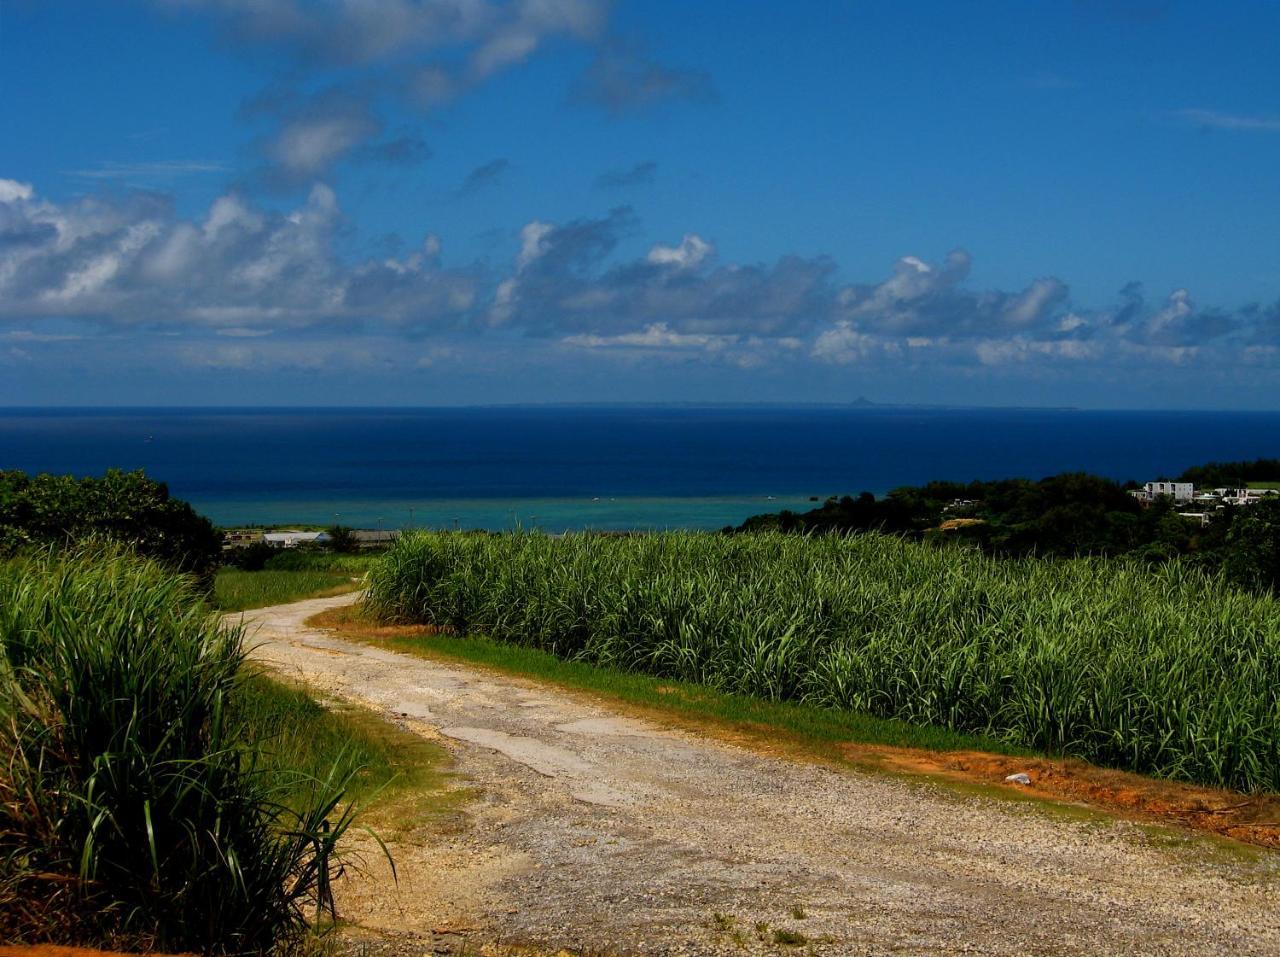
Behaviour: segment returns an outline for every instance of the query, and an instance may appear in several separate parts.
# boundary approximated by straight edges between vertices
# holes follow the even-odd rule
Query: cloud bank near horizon
[[[623,205],[597,217],[554,223],[532,220],[519,229],[519,249],[511,263],[449,263],[442,238],[429,232],[406,254],[352,261],[339,253],[340,239],[350,228],[334,190],[318,182],[292,210],[269,210],[238,191],[219,196],[199,218],[182,218],[169,197],[152,193],[96,194],[62,204],[43,199],[31,184],[0,178],[0,353],[9,364],[36,361],[37,353],[95,340],[101,344],[129,342],[135,361],[165,360],[202,368],[348,368],[372,364],[419,369],[484,351],[492,363],[524,353],[620,364],[700,364],[756,370],[781,365],[852,369],[872,365],[918,369],[1229,367],[1280,367],[1280,302],[1227,309],[1200,306],[1185,288],[1151,299],[1135,280],[1106,305],[1076,303],[1065,280],[1055,276],[1032,277],[1018,290],[974,288],[970,253],[958,248],[936,263],[904,254],[886,276],[851,282],[831,257],[784,255],[771,262],[725,262],[712,241],[693,231],[635,250],[642,223]]]

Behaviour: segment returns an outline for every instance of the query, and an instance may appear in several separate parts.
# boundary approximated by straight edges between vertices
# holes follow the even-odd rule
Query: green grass
[[[217,608],[224,611],[242,611],[353,590],[360,586],[353,578],[359,578],[360,572],[336,570],[276,570],[248,571],[227,567],[218,570],[214,583],[214,597]]]
[[[335,773],[350,780],[345,798],[363,804],[386,801],[410,791],[418,795],[440,791],[445,783],[441,768],[447,761],[447,752],[417,735],[401,730],[367,710],[352,706],[319,702],[306,691],[270,675],[255,671],[246,673],[230,700],[230,717],[237,734],[257,766],[291,803],[306,797],[315,782]]]
[[[265,570],[294,571],[321,571],[344,572],[357,575],[365,572],[377,562],[383,553],[381,550],[368,550],[352,553],[338,553],[308,548],[282,549],[268,559],[265,565]]]
[[[477,658],[513,646],[546,653],[571,665],[591,665],[681,682],[726,697],[720,707],[746,714],[757,700],[798,708],[784,720],[803,723],[809,714],[842,715],[855,724],[869,715],[993,738],[1011,747],[1076,756],[1104,765],[1244,790],[1280,790],[1280,602],[1233,590],[1220,580],[1173,561],[1158,568],[1115,560],[1000,560],[957,549],[936,549],[879,535],[811,539],[773,534],[730,536],[684,533],[632,537],[511,535],[483,537],[420,532],[403,538],[371,572],[370,610],[388,620],[422,622],[491,638],[493,646],[467,639],[431,639],[441,648],[456,640]]]

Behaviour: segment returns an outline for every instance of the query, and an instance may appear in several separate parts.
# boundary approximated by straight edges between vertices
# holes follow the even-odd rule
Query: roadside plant
[[[121,949],[220,954],[262,953],[301,935],[341,867],[336,845],[351,823],[352,809],[341,804],[348,777],[337,774],[299,789],[257,771],[254,752],[236,737],[227,710],[244,662],[244,634],[211,614],[187,580],[123,552],[97,549],[71,554],[44,553],[0,566],[0,934],[7,941],[95,944]]]

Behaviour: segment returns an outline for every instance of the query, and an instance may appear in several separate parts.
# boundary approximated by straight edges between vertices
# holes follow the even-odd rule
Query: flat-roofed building
[[[1167,496],[1178,502],[1190,502],[1194,496],[1194,487],[1192,483],[1186,482],[1150,481],[1145,484],[1142,491],[1147,501],[1152,501],[1161,496]]]
[[[329,541],[329,535],[325,532],[294,530],[284,530],[264,533],[262,541],[274,548],[295,548],[301,545],[312,544],[322,544]]]

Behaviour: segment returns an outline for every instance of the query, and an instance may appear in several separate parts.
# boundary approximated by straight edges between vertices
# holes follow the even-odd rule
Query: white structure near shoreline
[[[329,535],[325,532],[290,530],[275,532],[268,532],[263,535],[263,541],[272,548],[294,548],[306,544],[322,544],[329,541]]]

